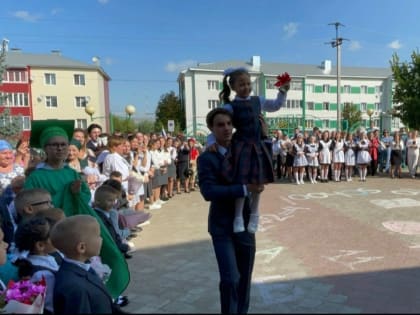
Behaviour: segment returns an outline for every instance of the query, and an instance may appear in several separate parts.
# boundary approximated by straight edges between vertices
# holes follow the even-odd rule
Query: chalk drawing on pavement
[[[382,223],[382,225],[390,231],[406,235],[420,235],[420,222],[412,221],[387,221]]]
[[[296,211],[301,210],[309,210],[311,209],[306,207],[292,206],[287,206],[285,207],[281,207],[282,211],[279,212],[275,214],[271,213],[267,214],[260,214],[259,228],[258,228],[260,232],[264,232],[269,230],[275,227],[275,223],[278,222],[282,222],[293,217],[294,217]]]
[[[370,202],[378,206],[382,207],[386,209],[398,208],[409,207],[419,207],[420,205],[420,201],[408,198],[396,198],[394,199],[376,199],[370,200]]]
[[[418,190],[410,189],[408,188],[406,189],[392,190],[391,193],[399,195],[403,195],[416,196],[420,194],[420,191]]]
[[[324,258],[332,262],[340,264],[352,270],[356,270],[356,265],[368,263],[373,261],[380,260],[384,258],[384,256],[366,256],[368,250],[339,250],[340,254],[333,256],[321,256]]]
[[[358,189],[349,189],[340,191],[328,192],[319,192],[303,194],[290,194],[287,198],[294,200],[300,200],[321,199],[327,199],[325,198],[336,196],[349,198],[358,197],[365,197],[373,194],[377,194],[381,192],[381,190],[375,189],[356,188]]]
[[[256,256],[265,256],[265,258],[263,260],[265,264],[269,264],[273,260],[282,252],[284,248],[280,246],[278,247],[277,247],[261,250],[256,251]]]
[[[259,277],[254,279],[253,283],[258,289],[265,305],[269,305],[278,304],[296,301],[300,299],[305,295],[305,291],[301,288],[297,286],[292,283],[284,283],[280,282],[286,278],[284,275],[275,275],[273,276]]]

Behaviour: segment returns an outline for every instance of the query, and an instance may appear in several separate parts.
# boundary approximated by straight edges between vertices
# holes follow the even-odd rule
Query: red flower
[[[275,84],[275,86],[280,87],[285,84],[291,81],[291,78],[287,72],[283,73],[282,75],[278,75],[277,78],[278,81]]]

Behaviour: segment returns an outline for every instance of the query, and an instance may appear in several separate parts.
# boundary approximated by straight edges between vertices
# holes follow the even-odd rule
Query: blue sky
[[[128,103],[137,107],[136,117],[149,117],[147,113],[153,113],[161,96],[170,91],[178,92],[177,78],[180,71],[199,62],[215,62],[229,60],[240,60],[249,61],[253,55],[260,55],[262,61],[305,64],[320,64],[322,60],[331,59],[335,66],[336,50],[326,43],[335,38],[335,28],[327,24],[338,21],[345,25],[339,29],[339,36],[350,40],[344,42],[342,50],[342,66],[387,67],[394,51],[404,61],[408,61],[412,52],[420,47],[420,25],[419,20],[420,0],[354,0],[350,1],[328,0],[317,1],[309,0],[277,1],[271,0],[76,0],[71,1],[43,0],[1,0],[0,37],[9,39],[10,48],[19,48],[28,53],[47,53],[58,48],[64,56],[91,64],[93,56],[98,56],[104,69],[111,77],[110,88],[111,110],[121,115]]]

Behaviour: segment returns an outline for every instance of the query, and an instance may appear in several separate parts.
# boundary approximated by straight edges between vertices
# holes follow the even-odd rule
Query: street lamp
[[[371,131],[373,129],[372,122],[372,116],[374,112],[374,110],[372,109],[368,109],[366,112],[369,117],[369,127]]]
[[[129,104],[129,106],[128,104],[125,108],[125,111],[128,116],[128,121],[134,113],[135,113],[136,109],[134,105]]]
[[[91,121],[94,121],[95,119],[108,118],[109,120],[110,126],[110,130],[112,134],[114,128],[113,127],[113,122],[112,115],[110,112],[109,117],[105,116],[99,116],[95,117],[93,116],[96,111],[95,107],[92,105],[87,105],[85,108],[85,113],[89,115],[91,119]]]
[[[93,116],[95,112],[96,111],[94,106],[92,105],[87,105],[85,108],[85,113],[89,115],[91,119],[91,121],[92,121],[97,118],[100,118],[98,117],[93,117]]]

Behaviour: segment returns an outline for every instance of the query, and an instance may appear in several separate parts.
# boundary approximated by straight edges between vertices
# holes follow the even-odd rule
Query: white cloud
[[[106,65],[110,65],[114,64],[114,62],[112,58],[108,57],[106,57],[104,61]]]
[[[63,9],[59,8],[53,8],[52,10],[51,8],[50,14],[53,16],[55,16],[59,14],[59,13],[63,11]]]
[[[389,48],[397,50],[401,48],[402,46],[402,45],[399,40],[395,40],[390,43],[388,45]]]
[[[352,51],[357,51],[361,49],[362,47],[359,41],[351,41],[350,43],[349,50]]]
[[[108,3],[110,1],[108,0],[99,0],[97,1],[101,4],[105,4],[104,5]]]
[[[197,65],[197,61],[191,60],[184,60],[186,61],[181,61],[177,63],[175,62],[168,62],[166,66],[165,65],[165,70],[168,72],[179,72],[179,71],[187,69],[189,67]]]
[[[283,26],[284,38],[290,38],[294,36],[297,33],[298,29],[298,24],[293,22],[291,22]]]
[[[31,14],[27,11],[26,11],[20,10],[22,11],[17,11],[11,14],[15,17],[27,22],[34,22],[38,21],[41,17],[40,15],[35,15]]]

